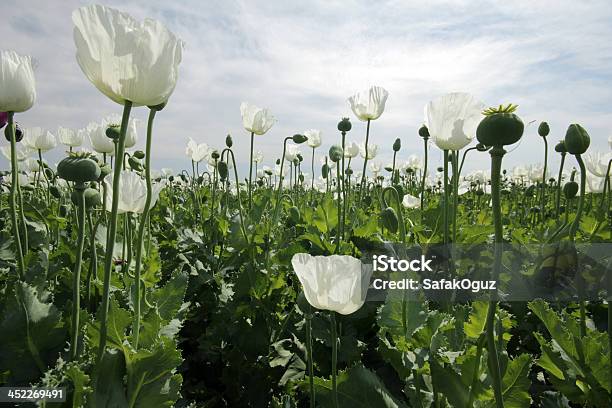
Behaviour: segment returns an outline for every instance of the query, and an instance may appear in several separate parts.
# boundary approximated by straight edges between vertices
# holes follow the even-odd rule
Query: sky
[[[317,160],[341,139],[335,125],[344,116],[350,117],[354,125],[347,138],[358,143],[364,140],[366,124],[354,118],[346,98],[374,84],[390,91],[384,114],[371,125],[370,142],[380,146],[377,161],[384,165],[391,161],[393,140],[398,137],[403,140],[398,160],[404,160],[411,154],[422,154],[422,141],[416,133],[423,122],[423,106],[429,101],[448,92],[467,91],[489,105],[511,102],[520,105],[517,112],[528,126],[521,142],[509,148],[504,167],[543,162],[543,142],[537,134],[537,124],[544,119],[550,124],[549,149],[564,136],[569,123],[581,123],[591,135],[593,149],[609,151],[608,138],[612,133],[612,6],[610,0],[574,1],[480,1],[476,0],[384,1],[202,1],[108,1],[103,4],[128,12],[137,19],[152,18],[161,21],[186,42],[178,82],[166,108],[156,118],[152,156],[155,168],[191,169],[191,163],[184,153],[188,138],[222,149],[226,134],[232,134],[242,179],[248,162],[249,135],[242,127],[239,106],[243,100],[270,109],[278,121],[267,134],[255,137],[255,149],[263,152],[265,164],[272,165],[282,152],[282,138],[312,128],[322,130],[323,144],[317,151]],[[3,22],[0,26],[1,47],[34,56],[38,97],[34,108],[16,117],[23,127],[41,126],[55,132],[59,126],[80,128],[111,114],[121,114],[121,107],[104,96],[86,79],[76,61],[71,12],[89,2],[69,0],[3,0]],[[490,161],[487,153],[468,156],[466,170],[487,169]],[[132,110],[141,121],[139,146],[143,146],[147,108]],[[46,155],[50,163],[58,162],[65,150],[59,147]],[[430,150],[432,158],[439,161],[442,154],[434,145]],[[312,151],[303,145],[303,155],[309,164]],[[7,160],[1,157],[0,168],[8,168]]]

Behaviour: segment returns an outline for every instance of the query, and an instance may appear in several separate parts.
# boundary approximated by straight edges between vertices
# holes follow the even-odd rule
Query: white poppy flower
[[[75,131],[74,129],[59,127],[57,132],[58,138],[61,143],[66,146],[73,147],[77,147],[82,145],[84,137],[85,132],[81,131],[83,130]]]
[[[146,190],[146,182],[141,176],[134,172],[130,171],[122,171],[119,183],[118,213],[143,213],[147,194]],[[113,179],[112,175],[108,175],[104,181],[107,186],[106,192],[107,196],[106,205],[107,203],[106,211],[111,212],[112,207],[113,183]],[[154,183],[152,189],[151,208],[154,206],[164,185],[163,181],[162,183]]]
[[[56,147],[57,143],[55,136],[45,129],[38,127],[24,129],[24,137],[23,142],[29,149],[37,151],[46,152]]]
[[[73,35],[77,50],[76,59],[84,74],[97,89],[112,100],[121,104],[130,101],[136,106],[154,106],[166,103],[175,88],[178,77],[178,69],[182,56],[183,42],[161,23],[151,19],[146,19],[142,22],[137,21],[129,15],[112,8],[99,5],[89,5],[75,10],[72,15],[74,26]]]
[[[186,155],[194,162],[198,163],[206,159],[208,160],[212,152],[208,145],[205,143],[198,144],[190,137],[186,149]],[[212,164],[214,167],[214,159]]]
[[[360,150],[358,145],[354,142],[350,142],[352,143],[345,145],[344,153],[344,157],[347,158],[354,158],[358,155]]]
[[[16,152],[17,161],[23,161],[29,158],[32,152],[30,148],[22,144],[17,144],[15,154]],[[10,161],[11,159],[11,150],[10,146],[1,146],[0,150],[7,160]]]
[[[110,155],[114,155],[114,144],[112,140],[106,136],[106,131],[107,127],[99,123],[91,122],[86,128],[89,138],[92,147],[97,153]]]
[[[370,160],[375,158],[378,152],[378,150],[379,146],[375,144],[368,144],[368,150],[367,159]],[[365,141],[359,145],[359,148],[360,154],[362,158],[366,158],[365,143]]]
[[[263,160],[263,153],[260,151],[256,151],[253,155],[253,161],[258,164],[262,162]]]
[[[385,108],[385,104],[389,94],[384,88],[376,86],[372,86],[369,90],[357,93],[347,99],[353,112],[358,119],[362,121],[375,120],[379,118],[384,111]]]
[[[30,56],[22,56],[11,50],[0,51],[0,112],[22,112],[26,111],[32,107],[36,98],[35,80],[33,70],[32,61]]]
[[[598,151],[595,152],[591,151],[583,155],[585,165],[589,172],[596,176],[601,177],[605,177],[607,172],[609,162],[612,160],[612,152],[607,152],[603,153]]]
[[[432,139],[437,146],[443,150],[460,150],[472,141],[476,133],[476,129],[483,116],[482,112],[485,107],[484,104],[476,99],[471,95],[467,93],[450,93],[429,102],[425,107],[425,121]]]
[[[263,135],[273,126],[276,120],[269,110],[264,108],[260,108],[247,102],[241,102],[240,109],[242,118],[243,126],[247,131],[259,135]]]
[[[381,170],[381,166],[380,163],[371,162],[369,163],[370,169],[370,171],[374,174],[375,178]]]
[[[289,145],[286,147],[285,156],[285,160],[289,161],[290,162],[297,160],[297,157],[299,153],[300,155],[300,151],[298,147],[294,145]]]
[[[332,255],[328,256],[312,256],[306,253],[297,253],[292,258],[292,265],[302,285],[306,299],[314,308],[333,311],[346,315],[353,313],[363,306],[366,296],[372,271],[372,265],[363,265],[359,259],[349,256]]]
[[[420,199],[417,197],[413,196],[409,194],[405,194],[402,201],[402,205],[406,208],[412,209],[419,208],[420,206]]]
[[[406,161],[407,167],[417,170],[418,169],[422,169],[423,167],[423,163],[422,158],[414,154],[411,154]]]
[[[316,129],[311,129],[304,131],[303,135],[304,134],[307,138],[307,145],[312,148],[317,148],[322,145],[321,131]]]

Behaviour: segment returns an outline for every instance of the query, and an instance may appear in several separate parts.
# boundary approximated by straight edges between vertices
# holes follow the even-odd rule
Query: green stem
[[[452,242],[455,243],[457,239],[457,222],[458,202],[459,192],[458,194],[459,184],[458,156],[458,151],[453,151],[452,155],[453,191],[453,201],[452,224]]]
[[[490,150],[491,160],[491,191],[492,211],[495,235],[495,245],[493,271],[493,280],[498,281],[501,266],[503,246],[503,229],[501,215],[500,184],[502,159],[506,151],[500,146],[495,146]],[[497,303],[495,300],[490,300],[489,305],[486,322],[486,334],[490,368],[496,404],[497,408],[503,408],[502,380],[494,333],[495,318]]]
[[[315,401],[314,376],[314,368],[312,344],[312,322],[311,324],[312,315],[308,314],[310,315],[306,315],[306,337],[307,345],[306,343],[308,357],[307,355],[308,362],[309,380],[310,402],[310,408],[315,408]]]
[[[575,217],[570,227],[569,234],[569,238],[572,243],[575,241],[575,236],[578,231],[583,211],[586,185],[586,171],[584,163],[580,154],[576,154],[575,157],[578,163],[580,170],[580,195]],[[586,306],[581,294],[581,298],[579,303],[580,313],[580,333],[581,337],[586,336]],[[578,281],[578,290],[582,291],[583,284],[583,279],[580,273],[577,277]]]
[[[108,231],[105,249],[104,278],[103,287],[102,305],[100,334],[98,352],[98,360],[100,360],[104,354],[107,338],[107,321],[109,308],[110,294],[110,286],[113,258],[113,249],[116,236],[118,207],[119,203],[120,183],[123,155],[125,147],[125,140],[132,103],[129,101],[125,101],[123,112],[117,151],[113,180],[113,192],[111,208],[111,214],[108,227]]]
[[[449,207],[448,203],[449,199],[448,171],[449,151],[444,149],[443,154],[443,161],[444,159],[443,168],[443,175],[444,197],[443,209],[444,229],[443,242],[446,246],[449,242]]]
[[[340,245],[340,238],[341,224],[343,220],[342,211],[341,201],[340,196],[341,194],[340,175],[339,177],[340,171],[340,161],[336,162],[337,169],[336,173],[337,177],[337,196],[338,218],[338,224],[336,228],[336,253],[339,253]]]
[[[558,176],[557,180],[556,197],[556,217],[558,218],[560,211],[561,186],[562,173],[563,171],[566,153],[562,151],[561,155],[561,159]]]
[[[157,109],[150,109],[148,118],[146,144],[145,151],[145,169],[146,197],[144,207],[140,219],[136,244],[135,273],[134,321],[132,330],[134,334],[134,349],[138,350],[141,314],[140,287],[143,244],[144,233],[151,206],[152,196],[151,167],[151,156],[152,134],[153,124]]]
[[[73,293],[72,316],[72,334],[70,348],[70,358],[74,361],[77,357],[79,335],[80,295],[80,280],[82,260],[82,255],[84,246],[85,228],[85,199],[84,195],[85,185],[81,183],[74,186],[78,201],[77,205],[78,217],[78,231],[76,257],[76,261],[73,273]]]
[[[337,335],[337,327],[336,320],[335,316],[336,312],[332,311],[330,312],[331,318],[331,328],[332,350],[332,388],[334,404],[334,408],[339,408],[338,398],[337,383],[337,344],[338,340]]]
[[[424,216],[423,214],[424,210],[424,206],[425,184],[427,175],[428,159],[428,138],[424,136],[424,166],[422,175],[420,193],[421,193],[420,202],[421,213],[422,219]]]
[[[547,183],[546,176],[547,169],[548,147],[547,138],[543,136],[544,144],[544,164],[542,178],[541,194],[540,213],[540,219],[544,219],[545,217],[546,190]]]
[[[362,177],[360,185],[360,188],[361,198],[363,198],[364,188],[365,190],[366,169],[368,158],[369,153],[368,148],[369,139],[370,127],[371,120],[369,118],[367,122],[366,134],[365,145],[364,144],[365,150],[365,155],[363,167],[362,172]]]
[[[11,178],[12,178],[9,201],[10,199],[10,208],[13,227],[15,238],[15,243],[17,251],[17,257],[18,275],[21,280],[25,277],[25,269],[23,253],[20,234],[18,220],[17,222],[16,195],[19,190],[18,169],[18,165],[16,153],[16,146],[15,129],[13,120],[14,114],[13,112],[8,112],[8,122],[6,131],[9,132],[11,147]]]
[[[254,137],[254,132],[251,132],[250,145],[249,175],[248,194],[248,204],[249,212],[251,211],[252,203],[252,181],[253,159]]]

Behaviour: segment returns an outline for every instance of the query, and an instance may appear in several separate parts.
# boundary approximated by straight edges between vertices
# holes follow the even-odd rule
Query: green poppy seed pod
[[[555,147],[555,151],[559,153],[567,153],[567,150],[565,146],[564,140],[562,140],[558,142]]]
[[[233,146],[233,142],[232,138],[230,134],[229,134],[226,136],[225,143],[228,148],[231,148]]]
[[[220,156],[217,150],[215,150],[211,153],[211,157],[214,159],[212,160],[217,160],[221,157]]]
[[[171,184],[174,180],[174,175],[173,177],[172,175],[168,177],[168,179],[170,182]]]
[[[179,177],[181,178],[182,182],[186,183],[187,182],[187,178],[184,174],[180,174]]]
[[[394,152],[398,152],[401,148],[401,142],[400,138],[398,138],[394,141],[393,146],[393,150]]]
[[[349,177],[350,176],[353,174],[353,171],[350,167],[346,169],[346,173]]]
[[[131,157],[129,157],[128,162],[129,165],[132,170],[136,171],[140,171],[142,170],[142,166],[139,160],[133,156]]]
[[[138,150],[133,153],[133,155],[134,157],[140,160],[144,159],[145,157],[145,153],[143,151],[139,150]]]
[[[343,155],[343,151],[341,147],[337,145],[332,145],[334,146],[330,147],[329,154],[330,160],[335,163],[336,163],[341,160]]]
[[[307,141],[309,139],[304,135],[300,134],[296,134],[292,136],[292,139],[295,144],[301,144]]]
[[[437,167],[437,172],[443,172],[444,170],[444,168],[442,167]]]
[[[110,173],[111,175],[112,170],[111,166],[108,164],[102,164],[104,165],[100,166],[100,171],[101,169],[100,175],[97,181],[101,181],[105,179]]]
[[[419,136],[425,139],[429,138],[430,136],[428,129],[426,125],[422,125],[419,129],[418,134],[419,132]]]
[[[257,181],[257,185],[260,187],[262,187],[264,184],[262,180],[263,179],[258,179]]]
[[[385,166],[384,169],[388,172],[390,172],[394,169],[390,166]]]
[[[281,161],[281,159],[277,159],[275,163],[276,165],[280,165]]]
[[[549,134],[550,130],[549,126],[547,122],[541,122],[538,128],[538,133],[541,137],[545,137]]]
[[[23,138],[23,133],[21,129],[15,124],[15,140],[16,142],[20,142]],[[4,130],[5,137],[8,142],[12,141],[11,140],[10,131],[10,127],[6,126]]]
[[[486,146],[502,146],[514,144],[521,138],[524,130],[524,125],[522,120],[515,113],[499,112],[484,117],[479,124],[477,128],[476,135],[478,141]]]
[[[351,122],[350,122],[349,118],[341,118],[343,119],[339,122],[337,127],[339,131],[343,132],[347,132],[351,130],[352,126]]]
[[[579,189],[579,186],[577,182],[573,181],[568,181],[563,187],[563,192],[566,199],[570,199],[574,198],[577,194]]]
[[[59,199],[61,198],[61,193],[58,187],[54,185],[50,186],[49,190],[51,194],[54,198]]]
[[[568,153],[576,155],[581,154],[586,152],[590,144],[590,137],[586,130],[582,126],[578,124],[571,124],[568,128],[565,136],[564,143]]]
[[[99,206],[102,204],[102,199],[100,194],[97,189],[91,188],[86,188],[83,192],[85,200],[85,204],[86,210],[90,210]],[[74,190],[71,196],[71,200],[73,204],[78,205],[78,192]]]
[[[65,180],[74,182],[78,184],[97,180],[100,176],[101,170],[97,162],[86,156],[81,157],[77,156],[70,156],[60,161],[57,167],[57,172],[59,177]]]
[[[303,156],[302,155],[298,153],[296,156],[297,160],[300,162],[304,161],[303,160]]]
[[[106,129],[105,133],[107,137],[114,140],[118,140],[120,136],[120,128],[121,127],[117,126],[112,125],[114,126],[110,126]]]
[[[327,164],[323,164],[321,170],[322,177],[325,179],[328,177],[329,170],[329,166]]]
[[[272,176],[273,172],[271,170],[267,169],[263,171],[265,172],[264,173],[269,176]]]
[[[227,178],[228,174],[228,166],[226,162],[224,161],[219,161],[217,164],[217,169],[219,173],[220,179],[223,181]]]
[[[398,217],[396,211],[391,207],[386,207],[380,214],[380,219],[383,226],[384,227],[393,233],[397,232],[399,224]]]
[[[200,185],[203,183],[204,179],[204,177],[202,176],[198,176],[197,180],[197,184]]]

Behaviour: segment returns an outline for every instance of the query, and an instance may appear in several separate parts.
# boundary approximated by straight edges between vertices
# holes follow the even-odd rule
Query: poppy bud
[[[426,125],[422,125],[418,132],[421,137],[425,139],[429,138],[430,136],[428,129]]]
[[[571,124],[568,128],[565,136],[564,143],[566,148],[569,153],[575,155],[582,154],[586,152],[590,144],[590,137],[586,130],[582,126],[578,124]]]
[[[133,156],[131,157],[129,157],[128,162],[129,165],[132,170],[137,171],[141,171],[142,169],[141,163]]]
[[[393,150],[394,152],[398,152],[401,148],[401,142],[400,138],[397,138],[393,144]]]
[[[545,137],[549,134],[550,130],[549,126],[547,122],[541,122],[538,128],[538,133],[541,137]]]
[[[308,138],[304,135],[300,134],[294,134],[292,138],[293,142],[297,144],[301,144],[307,141]]]
[[[382,225],[387,229],[393,233],[397,233],[399,223],[396,211],[391,207],[387,207],[380,213],[380,217]]]
[[[227,178],[228,174],[228,167],[226,162],[224,161],[220,161],[217,163],[217,167],[220,177],[221,181],[223,181]]]
[[[20,142],[23,138],[23,133],[17,124],[15,124],[15,140],[16,142]],[[6,140],[10,142],[11,140],[10,132],[10,128],[11,127],[7,126],[4,130]]]
[[[327,178],[329,171],[329,166],[327,164],[323,164],[321,170],[322,176],[325,180]]]
[[[145,154],[143,151],[139,150],[138,150],[133,153],[133,155],[134,157],[141,160],[145,158]]]
[[[106,129],[105,133],[107,137],[114,140],[118,140],[120,136],[120,127],[115,125],[111,125]]]
[[[100,171],[101,169],[100,175],[98,179],[98,181],[101,181],[112,172],[112,169],[109,164],[105,164],[101,166],[100,167]]]
[[[350,121],[349,118],[341,118],[343,119],[339,122],[337,127],[339,131],[343,132],[347,132],[351,130],[352,126]]]
[[[211,153],[211,157],[214,159],[212,160],[217,160],[221,157],[220,156],[217,150],[215,150]]]
[[[232,138],[230,134],[229,134],[226,136],[225,143],[228,148],[231,148],[233,146],[233,142]]]
[[[329,152],[329,156],[332,162],[336,163],[337,162],[341,160],[343,155],[343,151],[341,147],[337,145],[333,145],[330,149]]]
[[[564,140],[560,140],[555,147],[555,151],[562,154],[567,153],[567,150],[565,146]]]
[[[52,180],[55,176],[54,171],[49,168],[45,168],[44,171],[46,176],[48,180]]]
[[[563,187],[563,192],[566,199],[570,199],[574,198],[577,194],[579,189],[579,186],[577,182],[573,181],[568,181]]]

